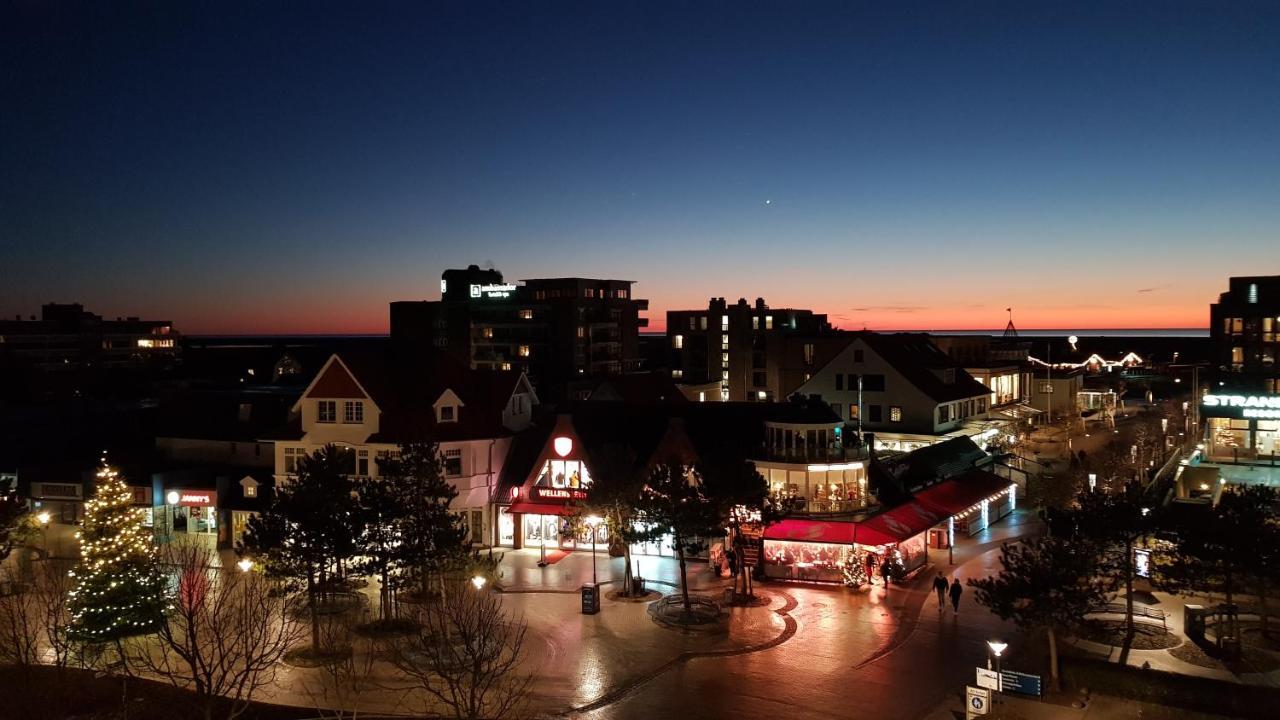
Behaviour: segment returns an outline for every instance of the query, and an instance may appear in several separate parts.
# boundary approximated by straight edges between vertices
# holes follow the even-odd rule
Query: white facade
[[[301,419],[301,437],[295,440],[280,440],[275,443],[275,477],[277,484],[286,484],[293,473],[298,458],[312,454],[330,444],[351,449],[355,458],[354,475],[361,477],[378,477],[380,473],[377,460],[399,450],[399,444],[388,439],[370,440],[381,428],[381,408],[336,354],[324,366],[292,409]],[[496,432],[494,437],[442,440],[438,445],[445,467],[446,477],[459,493],[450,507],[465,516],[474,543],[492,545],[493,521],[490,499],[511,442],[509,434]],[[529,426],[537,397],[522,374],[501,412],[501,426],[512,432]],[[429,408],[439,425],[463,422],[468,412],[480,412],[481,408],[469,408],[452,389],[445,389]],[[330,372],[346,375],[352,382],[320,382]]]
[[[857,337],[797,390],[802,396],[818,395],[850,424],[860,424],[863,430],[940,435],[959,429],[964,422],[987,417],[990,393],[980,391],[961,399],[939,402],[917,386],[902,372],[879,354],[861,337]],[[960,367],[939,370],[923,370],[932,374],[945,385],[972,380]]]

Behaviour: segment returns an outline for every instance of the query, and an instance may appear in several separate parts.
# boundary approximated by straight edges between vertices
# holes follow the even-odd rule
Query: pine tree
[[[165,578],[159,567],[149,533],[143,528],[143,510],[133,507],[133,494],[115,470],[104,461],[97,474],[94,496],[86,502],[83,528],[80,533],[81,557],[71,574],[76,585],[69,595],[68,602],[71,618],[68,637],[79,642],[98,643],[155,631],[169,607],[165,589]]]

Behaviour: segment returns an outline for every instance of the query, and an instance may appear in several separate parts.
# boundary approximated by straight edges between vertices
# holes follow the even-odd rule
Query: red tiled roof
[[[947,516],[955,515],[971,507],[986,498],[996,494],[1012,485],[1012,481],[985,470],[975,469],[932,486],[915,494],[914,501],[927,508]]]

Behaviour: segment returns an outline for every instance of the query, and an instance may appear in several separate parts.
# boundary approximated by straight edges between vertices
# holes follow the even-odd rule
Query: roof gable
[[[304,392],[301,398],[330,398],[371,399],[343,361],[335,354],[330,359],[325,366]]]

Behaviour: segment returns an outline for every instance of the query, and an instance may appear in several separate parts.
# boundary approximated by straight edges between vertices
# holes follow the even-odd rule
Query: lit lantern
[[[176,491],[169,491],[166,496],[166,499],[169,505],[177,505],[180,499],[180,494]]]
[[[566,436],[555,437],[553,443],[553,447],[557,455],[561,457],[567,456],[572,450],[573,444],[571,438]]]
[[[520,492],[520,486],[513,486],[510,490],[510,496],[512,500],[518,499]]]

